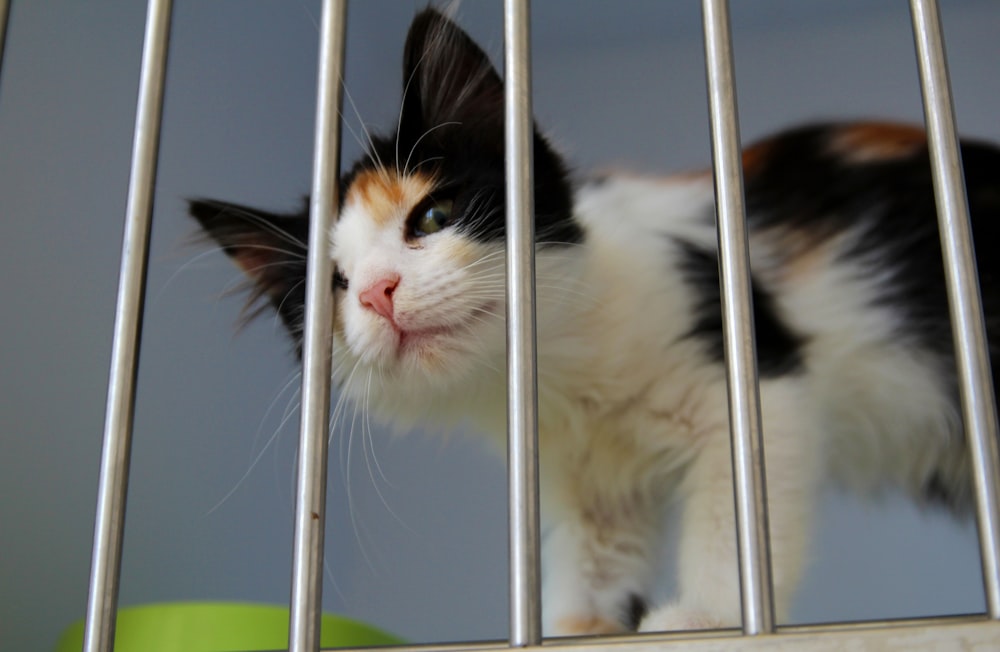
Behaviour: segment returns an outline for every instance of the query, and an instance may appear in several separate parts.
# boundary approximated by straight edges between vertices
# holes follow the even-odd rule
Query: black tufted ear
[[[415,168],[428,161],[440,179],[481,202],[484,197],[492,197],[489,207],[480,205],[467,222],[456,225],[476,239],[487,241],[503,239],[505,233],[504,174],[505,147],[504,82],[484,51],[454,22],[433,8],[418,13],[411,25],[404,50],[403,67],[404,94],[398,133],[378,158],[383,161],[396,156],[404,159],[403,168]],[[534,126],[533,145],[536,233],[540,242],[555,244],[578,243],[584,235],[572,218],[570,188],[565,163]]]
[[[222,250],[236,262],[248,279],[250,292],[247,307],[246,320],[251,319],[267,308],[268,301],[279,314],[297,346],[301,340],[302,320],[304,310],[306,262],[309,226],[308,219],[308,202],[299,213],[278,214],[227,202],[208,199],[189,200],[189,212],[199,223],[207,236],[218,244]]]
[[[500,151],[503,144],[503,123],[504,89],[503,82],[484,51],[456,24],[434,9],[427,9],[418,14],[411,25],[404,50],[403,75],[404,92],[401,124],[402,140],[411,141],[431,129],[444,129],[460,125],[463,131],[477,133],[481,141],[485,138]]]

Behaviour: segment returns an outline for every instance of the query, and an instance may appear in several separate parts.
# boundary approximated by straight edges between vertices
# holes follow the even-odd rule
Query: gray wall
[[[309,185],[318,2],[177,1],[174,22],[141,364],[121,603],[183,599],[232,599],[282,603],[288,600],[297,389],[296,366],[274,320],[263,318],[237,334],[234,325],[242,300],[226,294],[240,279],[224,256],[189,244],[192,227],[183,213],[183,197],[208,195],[279,209],[295,206]],[[0,348],[0,649],[49,650],[62,626],[83,615],[115,291],[144,10],[138,2],[13,2],[0,94],[0,276],[3,280]],[[358,616],[418,641],[503,637],[506,629],[504,469],[473,436],[387,435],[357,426],[352,435],[336,431],[332,439],[326,608]],[[535,103],[540,120],[580,168],[613,166],[665,171],[705,166],[709,158],[698,12],[694,2],[567,2],[535,2]],[[901,2],[800,2],[738,2],[733,14],[744,140],[810,119],[878,116],[919,122],[921,115],[908,16]],[[797,622],[976,611],[983,607],[973,527],[937,514],[919,513],[892,497],[873,507],[831,494],[824,502],[814,561],[793,616]],[[360,124],[390,127],[397,111],[400,49],[408,21],[423,1],[352,2],[345,114],[357,134]],[[999,4],[990,0],[944,2],[959,123],[963,132],[1000,142]],[[501,53],[500,3],[466,1],[460,19],[491,52]],[[345,130],[345,162],[357,157],[360,147]]]

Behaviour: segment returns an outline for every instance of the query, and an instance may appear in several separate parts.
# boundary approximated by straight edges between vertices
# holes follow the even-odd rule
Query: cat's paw
[[[686,607],[680,604],[673,603],[658,608],[650,612],[641,622],[639,628],[639,632],[656,632],[690,630],[707,630],[720,629],[737,626],[739,624],[727,623],[717,615],[695,608]]]
[[[554,621],[551,628],[551,635],[547,631],[547,635],[562,636],[582,636],[618,634],[628,631],[621,623],[598,616],[576,615],[578,616],[569,615],[558,618]]]

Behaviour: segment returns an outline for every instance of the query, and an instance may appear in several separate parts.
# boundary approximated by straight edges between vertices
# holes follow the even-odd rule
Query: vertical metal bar
[[[134,407],[135,389],[148,257],[150,227],[160,131],[171,13],[171,0],[151,0],[148,4],[140,78],[115,321],[99,484],[84,643],[85,652],[109,651],[113,645],[118,594]]]
[[[2,70],[5,48],[8,23],[10,6],[9,0],[0,0],[0,79],[2,79]]]
[[[770,633],[774,627],[770,557],[767,535],[767,518],[764,479],[764,460],[757,376],[748,247],[743,192],[743,182],[728,7],[726,0],[703,0],[703,14],[707,75],[718,222],[723,319],[732,443],[742,607],[744,634]]]
[[[997,444],[997,418],[982,307],[970,225],[968,205],[953,112],[953,107],[938,6],[936,0],[911,0],[912,20],[923,94],[924,106],[946,276],[964,422],[972,463],[987,610],[991,618],[1000,620],[1000,500],[997,495],[1000,478]]]
[[[314,652],[319,649],[322,601],[323,553],[325,522],[328,435],[327,431],[330,405],[333,305],[332,283],[333,265],[329,249],[329,234],[339,202],[340,111],[346,22],[346,0],[324,0],[321,22],[311,202],[304,341],[301,428],[298,458],[292,582],[289,635],[289,649],[293,652]]]
[[[538,480],[537,389],[535,324],[533,168],[533,130],[531,107],[529,3],[525,0],[505,0],[505,107],[507,235],[508,434],[510,594],[510,646],[537,645],[541,640]]]

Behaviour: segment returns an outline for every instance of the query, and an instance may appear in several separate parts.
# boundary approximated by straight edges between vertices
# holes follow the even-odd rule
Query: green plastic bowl
[[[267,605],[221,602],[179,602],[128,607],[118,610],[114,650],[118,652],[226,652],[288,649],[289,608]],[[323,614],[321,626],[321,647],[357,647],[401,644],[402,640],[366,624],[339,616]],[[73,624],[61,635],[55,652],[81,652],[84,635],[84,624],[82,620]]]

